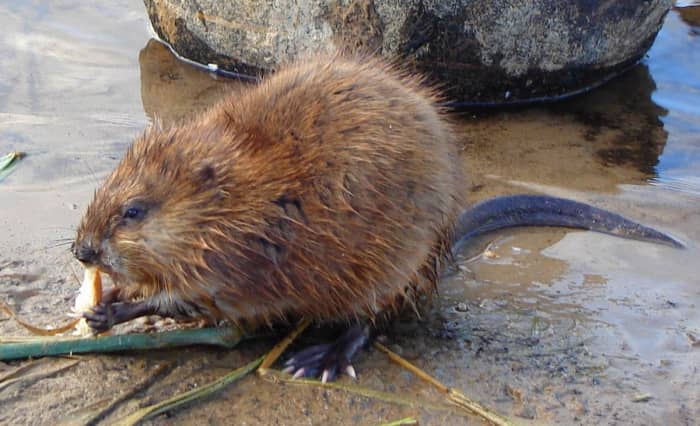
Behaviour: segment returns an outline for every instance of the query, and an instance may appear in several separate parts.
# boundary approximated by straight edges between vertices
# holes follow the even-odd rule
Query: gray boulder
[[[268,2],[237,0],[144,0],[155,31],[182,56],[203,64],[213,63],[226,70],[248,75],[260,75],[305,52],[314,51],[332,51],[341,47],[378,53],[389,58],[398,58],[410,69],[424,73],[446,90],[452,99],[469,103],[516,103],[563,97],[594,87],[634,65],[649,48],[661,26],[665,15],[672,6],[672,0],[620,0],[610,1],[570,0],[273,0]]]

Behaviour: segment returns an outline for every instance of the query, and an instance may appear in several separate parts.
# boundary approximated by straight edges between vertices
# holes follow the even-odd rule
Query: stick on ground
[[[134,425],[143,420],[182,406],[196,400],[210,395],[230,384],[244,377],[255,369],[262,363],[263,357],[261,357],[210,383],[184,393],[180,394],[161,402],[141,409],[115,422],[115,425],[122,426],[129,426]]]
[[[310,325],[311,321],[305,318],[291,333],[271,349],[265,357],[261,365],[257,370],[258,375],[262,376],[266,375],[269,369],[282,354],[291,343]]]
[[[378,342],[374,342],[374,346],[381,351],[388,355],[390,359],[404,368],[410,371],[423,380],[431,384],[447,396],[447,400],[468,412],[481,417],[494,425],[502,426],[506,426],[514,424],[510,420],[494,412],[475,401],[471,400],[458,390],[453,388],[449,388],[427,373],[392,351],[385,346]]]

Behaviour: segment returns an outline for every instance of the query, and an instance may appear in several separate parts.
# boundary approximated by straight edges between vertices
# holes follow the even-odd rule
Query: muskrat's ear
[[[199,169],[197,173],[198,178],[203,186],[210,187],[216,185],[216,171],[214,167],[210,164],[203,164]]]

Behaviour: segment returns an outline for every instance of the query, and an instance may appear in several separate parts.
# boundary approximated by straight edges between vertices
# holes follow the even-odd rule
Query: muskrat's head
[[[115,282],[162,285],[164,281],[174,280],[173,273],[184,275],[204,264],[204,251],[209,248],[203,228],[216,223],[223,201],[228,196],[224,176],[228,165],[224,161],[215,162],[216,154],[202,145],[201,138],[208,138],[214,146],[219,135],[204,135],[181,129],[164,131],[156,129],[148,131],[136,140],[117,167],[96,192],[81,221],[72,250],[76,258],[84,264],[98,267],[112,277]]]

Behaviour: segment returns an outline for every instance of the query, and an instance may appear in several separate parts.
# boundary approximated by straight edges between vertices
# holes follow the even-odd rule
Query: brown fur
[[[378,60],[318,57],[294,63],[237,97],[228,99],[189,123],[168,129],[150,128],[138,139],[95,195],[79,227],[77,242],[86,241],[98,249],[100,265],[130,297],[167,297],[171,302],[193,305],[206,317],[256,324],[303,316],[323,321],[375,317],[378,313],[396,307],[400,300],[415,300],[416,292],[430,292],[435,288],[439,267],[448,252],[453,224],[462,206],[461,194],[464,183],[450,125],[436,106],[436,93],[423,87],[420,78],[406,76]],[[122,219],[125,207],[136,200],[149,207],[144,218],[133,223]]]

